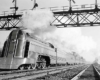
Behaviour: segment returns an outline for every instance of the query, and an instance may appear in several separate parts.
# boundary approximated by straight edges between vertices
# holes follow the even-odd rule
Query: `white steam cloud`
[[[95,55],[95,50],[97,45],[96,44],[92,38],[93,37],[90,37],[82,35],[81,28],[60,28],[56,29],[54,33],[50,34],[52,33],[49,33],[41,37],[45,40],[53,43],[55,44],[53,45],[55,45],[61,49],[62,47],[62,49],[67,51],[70,52],[74,52],[78,54],[83,57],[86,61],[93,62],[97,56],[95,56],[96,54]]]
[[[33,35],[37,35],[45,33],[45,32],[49,32],[50,30],[50,32],[54,30],[54,27],[52,26],[50,26],[51,21],[52,23],[53,17],[53,13],[49,10],[47,10],[43,9],[45,10],[36,9],[34,10],[29,10],[25,12],[24,13],[22,17],[22,23],[23,27],[29,29],[33,31],[31,32],[35,34]]]
[[[52,42],[50,43],[54,44],[54,46],[59,48],[67,52],[71,52],[70,53],[74,52],[78,54],[84,58],[88,61],[94,62],[93,61],[95,60],[94,53],[95,53],[94,49],[96,48],[96,44],[92,38],[93,37],[90,37],[82,35],[81,29],[79,28],[59,28],[55,29],[57,28],[53,26],[50,26],[50,22],[51,23],[53,19],[53,15],[52,12],[51,12],[48,10],[30,10],[25,12],[24,13],[22,19],[22,23],[23,27],[28,29],[32,31],[32,34],[39,37],[43,40],[48,42]]]

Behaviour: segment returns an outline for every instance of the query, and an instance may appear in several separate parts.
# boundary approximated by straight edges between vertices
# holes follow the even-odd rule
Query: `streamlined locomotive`
[[[35,37],[33,37],[23,30],[19,29],[15,29],[14,31],[13,29],[9,35],[8,39],[5,41],[4,45],[0,59],[0,68],[3,69],[33,69],[37,68],[39,69],[51,66],[52,65],[58,64],[75,63],[74,57],[73,59],[69,57],[67,59],[66,57],[66,53],[64,52],[62,52],[53,46],[52,44],[44,42],[40,40]]]

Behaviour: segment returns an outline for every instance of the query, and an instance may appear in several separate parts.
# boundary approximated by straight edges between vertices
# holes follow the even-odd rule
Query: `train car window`
[[[19,29],[18,36],[17,37],[21,39],[23,36],[23,32],[20,30]]]
[[[27,41],[25,46],[25,50],[24,55],[25,58],[28,57],[28,54],[30,42]]]
[[[13,31],[12,31],[9,37],[9,38],[13,40],[14,39],[16,39],[18,31],[19,30],[15,30]]]
[[[15,46],[16,45],[12,42],[10,42],[9,48],[9,52],[12,53],[13,53]]]

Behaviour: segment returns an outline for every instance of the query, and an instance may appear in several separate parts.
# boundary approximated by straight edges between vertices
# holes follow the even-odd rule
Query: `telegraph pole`
[[[15,0],[15,14],[16,16],[16,12],[18,8],[17,7],[17,0]]]
[[[10,7],[10,9],[14,9],[14,15],[16,15],[16,11],[18,10],[17,4],[17,0],[13,0],[12,3],[14,3],[14,7]]]
[[[69,0],[69,11],[72,11],[72,8],[71,1],[73,1],[74,4],[76,2],[74,0]]]
[[[56,68],[57,66],[57,48],[55,48],[56,56]]]
[[[38,3],[37,5],[36,0],[33,0],[35,1],[31,0],[33,1],[33,7],[32,10],[36,8],[37,6],[38,8]]]
[[[71,0],[69,0],[69,11],[73,10],[72,9],[71,2]]]
[[[97,0],[95,0],[95,9],[99,9],[98,8]]]
[[[36,0],[34,0],[33,7],[35,6],[36,2]]]

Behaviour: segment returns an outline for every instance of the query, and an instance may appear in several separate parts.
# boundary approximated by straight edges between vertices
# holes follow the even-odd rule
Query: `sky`
[[[98,57],[100,56],[100,26],[96,26],[92,27],[88,26],[89,27],[83,27],[79,28],[81,27],[75,28],[70,28],[60,29],[60,30],[58,29],[54,31],[55,36],[54,37],[56,36],[55,41],[56,39],[56,38],[60,38],[61,44],[67,43],[66,44],[65,46],[68,48],[70,49],[68,50],[76,50],[77,54],[78,53],[85,58],[86,58],[87,61],[92,61],[96,58],[94,58],[95,56]],[[36,0],[36,1],[38,4],[38,8],[43,8],[54,7],[69,6],[69,1],[67,0]],[[34,2],[34,0],[17,0],[17,4],[19,8],[19,10],[28,9],[32,9]],[[0,0],[0,13],[3,13],[3,11],[7,11],[11,12],[10,7],[11,7],[15,4],[11,2],[13,1],[11,0]],[[90,4],[94,4],[95,2],[95,0],[75,0],[76,3],[74,4],[72,2],[72,5],[76,5]],[[52,39],[51,35],[53,34],[48,34],[44,36],[48,36],[49,35],[50,37],[46,37],[46,40],[50,39],[51,37]],[[1,31],[0,36],[2,36],[2,32]],[[99,0],[98,0],[98,5],[100,2]],[[4,40],[1,41],[1,42],[2,43]],[[75,48],[72,47],[75,46]]]
[[[37,4],[38,2],[39,8],[47,7],[45,8],[49,7],[53,7],[58,6],[58,7],[65,6],[69,6],[69,0],[47,0],[49,1],[45,0],[36,0]],[[31,9],[33,7],[34,1],[35,0],[17,0],[17,4],[19,8],[19,10],[26,9]],[[13,7],[14,4],[11,2],[14,0],[0,0],[0,11],[10,11],[10,7]],[[89,4],[94,4],[95,2],[95,0],[75,0],[76,3],[74,4],[72,2],[72,5],[78,5]],[[98,5],[100,2],[99,0],[98,0]]]

